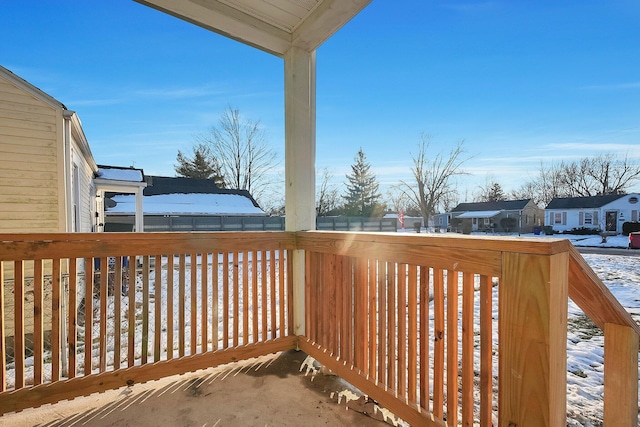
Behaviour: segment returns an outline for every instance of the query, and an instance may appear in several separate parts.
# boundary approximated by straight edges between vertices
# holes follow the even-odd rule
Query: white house
[[[639,221],[640,201],[640,194],[635,193],[623,195],[611,195],[568,198],[554,198],[545,209],[545,225],[550,226],[556,231],[562,232],[578,228],[593,228],[608,232],[622,233],[623,222],[635,222]]]

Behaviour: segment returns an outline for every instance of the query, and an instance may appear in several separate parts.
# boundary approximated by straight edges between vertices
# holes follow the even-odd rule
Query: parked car
[[[629,234],[629,249],[640,249],[640,232],[632,232],[630,233]]]

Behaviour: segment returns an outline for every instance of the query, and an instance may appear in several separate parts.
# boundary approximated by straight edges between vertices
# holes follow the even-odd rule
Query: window
[[[562,224],[562,214],[560,213],[555,213],[554,216],[554,224]]]
[[[484,224],[485,226],[489,226],[490,224],[490,218],[484,218]]]
[[[584,212],[584,225],[592,225],[593,223],[593,213],[591,212]]]
[[[630,204],[634,204],[638,203],[638,198],[634,196],[633,196],[629,198],[629,202]]]

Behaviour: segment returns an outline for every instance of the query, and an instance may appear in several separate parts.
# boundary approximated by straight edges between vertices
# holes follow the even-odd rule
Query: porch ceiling
[[[179,0],[134,0],[140,3],[157,9],[210,30],[281,57],[293,46],[309,51],[313,51],[372,1],[370,0]]]

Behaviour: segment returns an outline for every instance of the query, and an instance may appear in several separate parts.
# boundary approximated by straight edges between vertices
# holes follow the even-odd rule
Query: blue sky
[[[317,170],[330,167],[337,182],[342,182],[359,148],[363,148],[383,188],[410,177],[411,153],[415,151],[422,132],[432,136],[432,150],[447,152],[463,139],[470,160],[464,166],[469,175],[460,180],[461,200],[493,178],[509,191],[536,175],[540,164],[611,152],[640,159],[640,2],[635,0],[607,1],[476,1],[376,0],[320,48],[317,54]],[[270,143],[281,155],[284,151],[283,60],[128,0],[95,1],[79,0],[0,0],[0,64],[56,98],[80,116],[96,162],[104,164],[141,167],[148,174],[173,176],[177,150],[189,151],[196,135],[206,133],[229,104],[246,116],[263,124]]]

